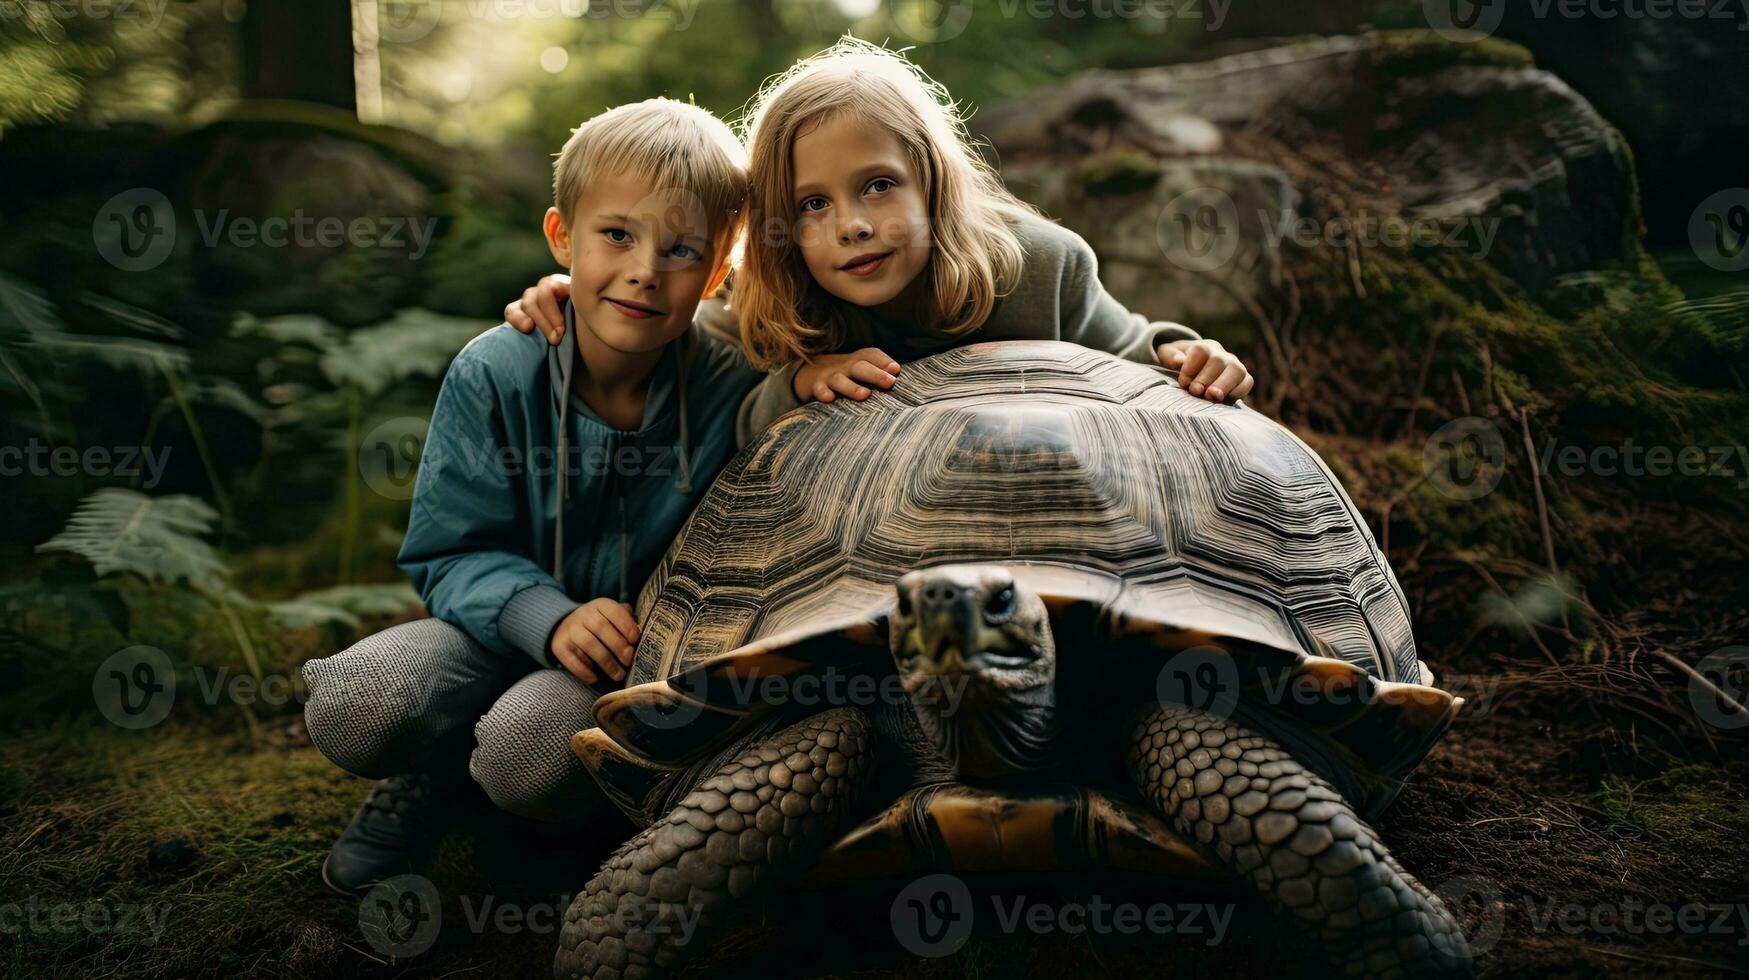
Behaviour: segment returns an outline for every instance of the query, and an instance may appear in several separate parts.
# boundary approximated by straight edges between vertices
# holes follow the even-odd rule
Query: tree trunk
[[[249,0],[242,26],[242,96],[252,99],[297,99],[356,111],[356,101],[351,0]]]

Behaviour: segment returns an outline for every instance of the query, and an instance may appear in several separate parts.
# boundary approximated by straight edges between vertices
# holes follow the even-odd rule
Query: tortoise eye
[[[1005,616],[1012,612],[1015,604],[1015,594],[1012,586],[1006,586],[1000,590],[991,594],[985,605],[985,613],[994,617]]]

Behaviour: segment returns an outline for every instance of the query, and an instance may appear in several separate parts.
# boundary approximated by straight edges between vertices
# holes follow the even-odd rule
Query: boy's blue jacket
[[[545,666],[555,666],[547,648],[555,626],[583,603],[603,595],[631,603],[699,498],[735,451],[736,408],[759,378],[735,346],[709,334],[699,322],[666,348],[650,379],[642,424],[637,432],[616,431],[568,389],[569,372],[584,369],[575,345],[576,323],[567,303],[567,332],[559,347],[505,325],[486,331],[463,348],[447,370],[432,417],[417,478],[408,528],[398,559],[432,615],[452,623],[495,652],[521,651]],[[566,466],[557,465],[562,444]]]

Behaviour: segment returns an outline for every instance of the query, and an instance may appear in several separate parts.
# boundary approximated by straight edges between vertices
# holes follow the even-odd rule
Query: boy
[[[578,818],[604,799],[568,746],[569,735],[589,725],[597,686],[623,680],[640,632],[630,602],[715,474],[733,453],[735,408],[758,378],[734,348],[693,325],[698,304],[722,284],[742,221],[747,180],[745,152],[727,127],[701,108],[657,98],[604,112],[576,129],[555,162],[555,201],[543,225],[553,256],[572,275],[573,295],[564,310],[568,341],[558,347],[503,326],[485,332],[460,351],[446,374],[432,419],[400,561],[434,618],[392,628],[305,668],[311,740],[341,769],[380,780],[327,857],[322,876],[331,887],[348,892],[420,867],[441,837],[467,775],[502,809],[536,819]]]

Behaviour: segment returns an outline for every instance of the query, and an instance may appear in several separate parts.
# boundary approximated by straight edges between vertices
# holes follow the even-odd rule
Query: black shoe
[[[379,781],[331,849],[321,869],[325,885],[342,894],[352,895],[394,875],[420,872],[451,824],[455,784],[423,773],[393,777]]]

